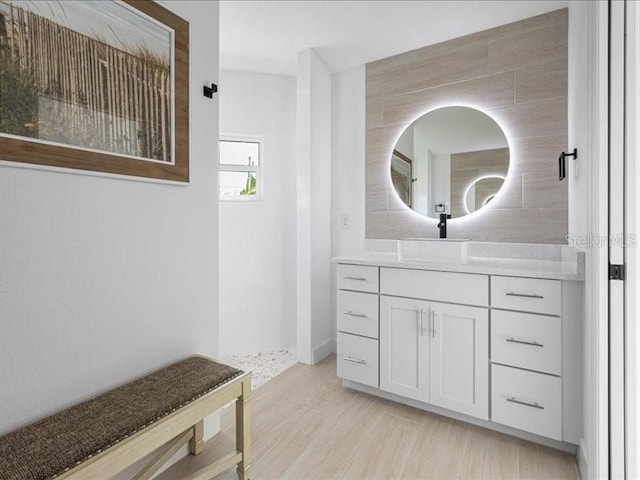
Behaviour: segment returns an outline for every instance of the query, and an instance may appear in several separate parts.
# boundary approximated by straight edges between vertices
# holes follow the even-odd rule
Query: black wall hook
[[[206,85],[203,87],[203,95],[208,98],[213,98],[213,94],[217,92],[218,88],[216,84],[211,84],[211,87],[210,87]]]
[[[558,159],[559,171],[559,181],[562,181],[566,176],[566,157],[573,157],[575,161],[578,157],[577,148],[574,148],[573,152],[571,153],[562,152]]]

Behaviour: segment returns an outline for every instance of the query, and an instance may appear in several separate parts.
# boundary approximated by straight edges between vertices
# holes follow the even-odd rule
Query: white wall
[[[313,50],[308,49],[298,53],[296,134],[297,174],[297,222],[296,229],[297,275],[297,348],[299,361],[314,364],[333,351],[333,340],[331,298],[331,141],[331,74]]]
[[[363,251],[365,236],[365,66],[360,66],[350,70],[332,74],[332,116],[331,205],[331,256],[337,256]],[[332,330],[334,337],[336,332],[335,317],[335,267],[332,276]],[[349,228],[343,228],[341,220],[342,215],[347,215],[350,223]]]
[[[332,74],[332,130],[331,187],[331,224],[332,228],[331,255],[335,256],[362,251],[365,237],[365,70],[363,65],[350,70]],[[340,215],[349,215],[350,228],[341,228]]]
[[[216,191],[217,175],[218,101],[202,97],[202,85],[218,81],[218,2],[180,1],[165,4],[191,23],[190,74],[191,186],[181,186],[0,166],[0,370],[0,432],[5,432],[196,352],[214,356],[218,353],[218,220]]]
[[[407,156],[411,159],[414,159],[415,155],[414,148],[414,128],[409,128],[401,135],[396,144],[394,149]],[[350,71],[354,71],[357,69],[352,69]]]
[[[593,119],[590,114],[589,89],[593,81],[590,72],[593,66],[592,52],[585,45],[585,39],[594,34],[590,30],[588,0],[570,2],[569,8],[569,17],[568,34],[569,38],[568,73],[568,152],[578,148],[578,159],[567,158],[568,175],[567,175],[569,200],[568,205],[568,229],[569,235],[583,236],[587,234],[587,223],[588,209],[586,208],[588,197],[588,170],[587,166],[592,159],[589,147],[591,136]]]
[[[285,347],[294,347],[296,343],[295,250],[296,222],[296,166],[295,162],[296,136],[296,79],[292,77],[225,71],[220,72],[220,134],[258,135],[264,138],[263,173],[264,187],[262,200],[246,202],[230,201],[220,203],[220,351],[222,356],[273,350]]]
[[[429,202],[421,208],[416,208],[417,213],[433,218],[439,218],[439,214],[435,212],[435,206],[438,202],[446,204],[446,212],[450,214],[451,204],[451,155],[446,153],[434,154],[429,157],[429,175],[427,181],[430,187]]]
[[[413,185],[413,208],[416,212],[428,215],[431,206],[434,202],[429,200],[441,197],[436,184],[435,178],[441,180],[439,172],[446,173],[444,168],[437,168],[439,156],[434,155],[430,147],[426,133],[425,128],[420,125],[415,125],[407,130],[412,130],[413,146],[413,165],[414,169],[412,177],[416,179]]]

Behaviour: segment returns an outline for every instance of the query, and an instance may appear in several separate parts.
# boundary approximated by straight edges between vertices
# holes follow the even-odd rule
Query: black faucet
[[[440,213],[440,221],[437,226],[438,226],[439,230],[439,238],[447,238],[447,219],[451,219],[451,215],[449,214],[444,213]]]

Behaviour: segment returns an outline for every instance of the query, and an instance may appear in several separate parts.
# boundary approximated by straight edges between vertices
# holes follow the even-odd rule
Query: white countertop
[[[337,263],[428,270],[495,275],[578,281],[584,281],[584,257],[578,257],[578,262],[571,262],[555,260],[540,260],[509,258],[483,257],[468,257],[464,262],[452,263],[427,262],[419,261],[400,261],[396,253],[370,252],[333,257],[332,262]]]

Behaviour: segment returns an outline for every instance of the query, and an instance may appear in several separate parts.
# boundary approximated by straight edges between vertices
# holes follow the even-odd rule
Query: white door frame
[[[625,16],[626,0],[609,2],[609,153],[609,237],[608,246],[609,264],[624,266],[626,253],[624,248],[625,226],[625,48]],[[609,475],[612,479],[626,479],[625,456],[625,408],[624,379],[625,341],[624,337],[625,305],[625,283],[623,278],[609,280]]]
[[[587,223],[588,247],[586,252],[585,281],[584,376],[585,387],[584,394],[585,405],[583,428],[583,440],[580,446],[579,461],[582,478],[603,479],[609,477],[609,348],[608,325],[609,308],[608,251],[604,242],[609,233],[608,220],[609,129],[608,125],[609,59],[609,1],[602,0],[576,4],[587,9],[587,31],[582,40],[589,53],[588,60],[587,102],[589,139],[582,160],[585,164],[588,178]],[[569,9],[576,7],[571,3]]]
[[[640,256],[637,246],[637,234],[640,221],[640,169],[637,164],[639,151],[637,138],[640,134],[640,102],[638,97],[640,93],[640,6],[636,1],[626,2],[625,26],[626,30],[625,61],[625,182],[625,231],[626,235],[625,262],[625,320],[624,327],[625,373],[624,384],[625,406],[625,448],[626,478],[633,479],[640,478],[640,413],[638,403],[640,399],[639,385],[640,381],[640,326],[638,322],[639,311],[640,285],[638,278]]]
[[[640,422],[639,415],[640,333],[638,323],[640,284],[637,277],[640,258],[636,246],[636,233],[640,224],[640,169],[637,164],[638,154],[639,115],[640,47],[640,8],[637,2],[626,0],[610,2],[610,113],[609,199],[610,263],[624,265],[623,280],[610,280],[610,312],[609,321],[610,351],[609,385],[610,411],[610,447],[609,451],[610,478],[640,479]]]

